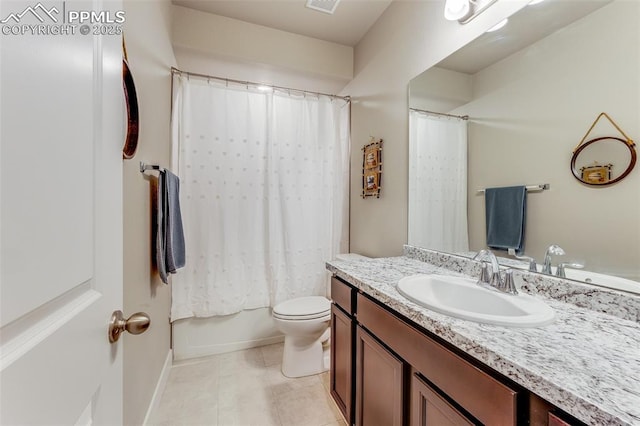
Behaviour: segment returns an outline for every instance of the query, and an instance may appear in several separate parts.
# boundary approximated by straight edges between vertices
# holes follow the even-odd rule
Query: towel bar
[[[527,193],[528,192],[539,192],[550,189],[550,184],[540,184],[536,185],[530,185],[526,186]],[[479,189],[481,190],[477,190],[476,194],[483,194],[485,191],[485,189]]]
[[[140,166],[140,172],[143,173],[146,171],[151,170],[155,170],[162,171],[165,169],[157,165],[153,165],[147,164],[141,161],[139,164]]]

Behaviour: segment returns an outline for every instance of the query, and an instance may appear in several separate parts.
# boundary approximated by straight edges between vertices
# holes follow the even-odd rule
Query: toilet
[[[282,372],[285,376],[293,378],[322,373],[328,369],[328,365],[325,365],[325,360],[323,344],[329,340],[330,336],[329,324],[331,316],[331,302],[323,296],[312,296],[293,299],[280,303],[273,308],[273,317],[277,327],[285,336],[282,366]]]
[[[282,365],[282,372],[285,376],[293,378],[319,374],[329,369],[331,301],[324,296],[312,296],[292,299],[280,303],[273,308],[273,316],[276,326],[285,335]],[[361,260],[369,258],[356,254],[348,253],[336,255],[336,260]]]

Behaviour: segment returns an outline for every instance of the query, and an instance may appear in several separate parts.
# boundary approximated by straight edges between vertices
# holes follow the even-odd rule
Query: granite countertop
[[[372,297],[541,397],[584,422],[596,425],[640,425],[640,323],[549,298],[543,298],[555,310],[556,318],[552,324],[536,328],[516,328],[484,324],[458,319],[429,310],[408,300],[398,293],[395,286],[402,277],[417,274],[442,274],[467,276],[461,273],[406,256],[363,260],[336,260],[327,263],[327,269]],[[519,288],[523,282],[516,279],[516,283]]]

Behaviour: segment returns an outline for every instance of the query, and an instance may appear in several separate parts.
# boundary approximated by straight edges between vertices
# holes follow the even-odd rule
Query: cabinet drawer
[[[517,392],[447,349],[421,332],[402,321],[366,297],[358,294],[357,298],[358,312],[358,321],[436,386],[481,422],[488,425],[515,425],[517,421]]]
[[[335,277],[331,277],[331,296],[332,300],[346,312],[350,315],[353,315],[355,308],[355,288],[347,284]]]

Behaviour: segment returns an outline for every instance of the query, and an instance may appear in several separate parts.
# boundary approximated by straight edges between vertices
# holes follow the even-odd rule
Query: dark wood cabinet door
[[[356,405],[355,422],[356,426],[402,426],[404,421],[403,405],[404,393],[404,362],[398,358],[379,343],[361,327],[357,327],[356,336]]]
[[[550,412],[549,414],[548,412],[548,426],[571,426],[571,423],[570,423],[559,417],[555,414]]]
[[[349,426],[353,423],[352,415],[353,387],[352,389],[353,366],[353,340],[355,324],[351,317],[342,312],[334,303],[331,308],[331,356],[330,379],[331,394],[346,420]]]
[[[410,421],[410,426],[468,426],[475,424],[471,421],[437,393],[425,382],[416,374],[412,375],[411,390],[411,398]]]

